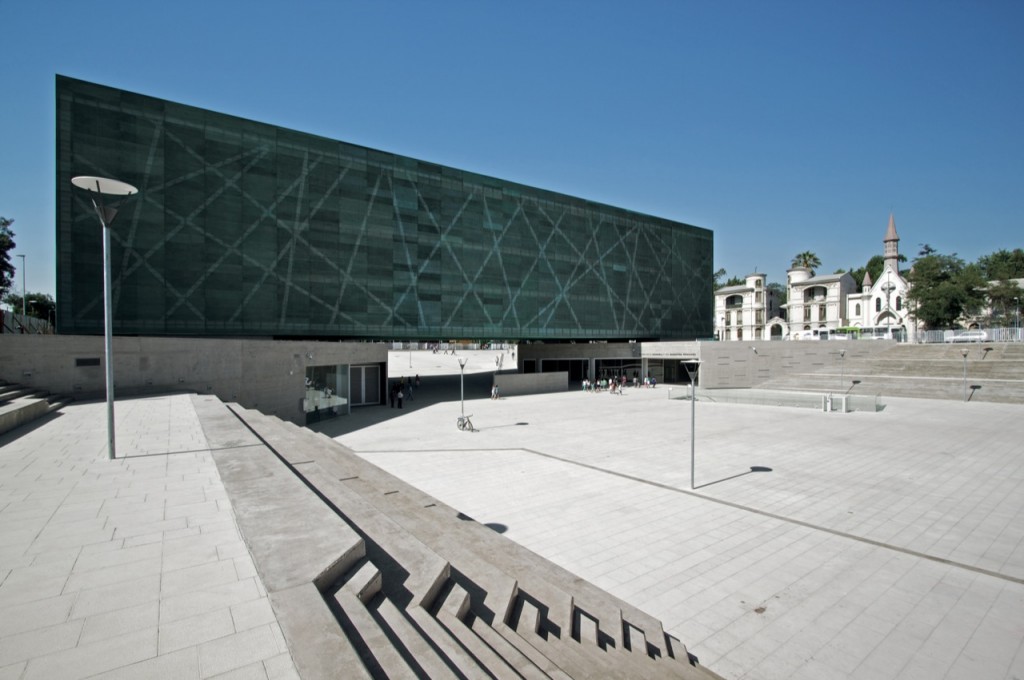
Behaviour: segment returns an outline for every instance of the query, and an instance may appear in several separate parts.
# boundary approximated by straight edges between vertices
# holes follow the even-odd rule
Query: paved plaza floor
[[[106,458],[106,402],[74,403],[53,415],[0,437],[0,680],[199,678],[290,680],[298,677],[264,589],[238,527],[189,394],[117,401],[116,414],[118,461]]]
[[[576,392],[465,402],[478,432],[457,431],[458,402],[425,403],[433,384],[424,376],[420,398],[401,413],[380,407],[321,427],[355,452],[480,521],[505,530],[505,535],[656,616],[707,666],[728,678],[922,678],[1024,678],[1024,406],[885,398],[882,412],[839,414],[806,409],[732,405],[700,401],[696,404],[695,489],[690,489],[690,401],[670,399],[667,387],[628,389],[622,396]]]
[[[827,413],[802,409],[732,405],[700,401],[696,405],[696,489],[690,490],[690,401],[669,398],[667,387],[627,389],[624,395],[570,393],[486,399],[495,353],[469,354],[466,407],[478,431],[457,431],[459,383],[454,357],[416,351],[392,357],[392,374],[421,375],[422,386],[402,410],[370,406],[316,427],[387,470],[657,617],[706,665],[727,678],[1024,678],[1024,406],[888,398],[881,413]],[[117,402],[119,461],[106,460],[105,403],[77,403],[42,421],[0,437],[0,680],[42,678],[298,678],[235,519],[189,395],[172,395]]]

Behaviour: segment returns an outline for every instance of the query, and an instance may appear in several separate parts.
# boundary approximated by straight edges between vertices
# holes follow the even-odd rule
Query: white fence
[[[923,344],[958,343],[997,342],[1021,342],[1024,338],[1021,328],[1013,327],[998,327],[982,329],[958,329],[921,331],[917,333],[916,342]]]

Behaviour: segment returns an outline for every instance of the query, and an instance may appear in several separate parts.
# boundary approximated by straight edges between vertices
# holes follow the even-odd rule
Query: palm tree
[[[811,270],[811,274],[813,275],[816,268],[821,266],[821,262],[817,255],[810,251],[805,251],[797,254],[792,261],[792,267],[802,267]]]

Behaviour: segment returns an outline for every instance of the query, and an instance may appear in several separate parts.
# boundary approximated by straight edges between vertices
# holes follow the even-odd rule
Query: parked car
[[[983,342],[988,339],[988,335],[985,330],[977,329],[971,329],[960,331],[945,331],[944,336],[944,341],[948,343],[979,342]]]

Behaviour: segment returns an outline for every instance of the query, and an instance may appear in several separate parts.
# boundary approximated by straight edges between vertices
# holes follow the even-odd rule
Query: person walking
[[[398,408],[401,409],[403,408],[404,390],[403,386],[399,383],[397,394],[397,398]]]

